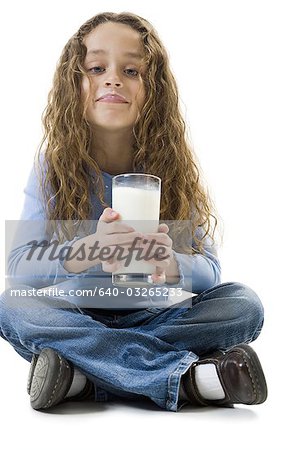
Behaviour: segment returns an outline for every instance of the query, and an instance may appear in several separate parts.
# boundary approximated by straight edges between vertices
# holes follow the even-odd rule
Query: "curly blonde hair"
[[[214,241],[217,220],[212,200],[204,184],[200,166],[187,141],[186,126],[179,108],[179,96],[176,82],[170,69],[168,55],[156,31],[148,21],[137,15],[126,12],[120,13],[104,12],[93,17],[82,25],[79,29],[68,41],[63,50],[54,75],[53,85],[48,97],[48,103],[42,117],[44,133],[39,149],[39,156],[43,150],[43,166],[40,170],[42,189],[48,220],[55,223],[90,219],[91,209],[89,191],[97,185],[97,195],[103,207],[109,207],[104,198],[104,186],[101,169],[91,155],[90,149],[91,137],[91,129],[86,117],[87,97],[83,103],[80,95],[83,76],[88,76],[84,64],[87,49],[82,40],[98,25],[108,22],[126,24],[139,33],[144,49],[146,69],[143,78],[147,98],[134,124],[133,132],[135,139],[134,149],[133,171],[140,171],[158,176],[162,181],[160,219],[168,221],[192,221],[192,234],[195,244],[192,248],[192,253],[201,253],[203,249],[203,241],[207,235]],[[194,233],[199,225],[204,231],[204,235],[199,238]],[[64,230],[69,239],[74,235],[74,231]],[[92,184],[91,173],[95,174]]]

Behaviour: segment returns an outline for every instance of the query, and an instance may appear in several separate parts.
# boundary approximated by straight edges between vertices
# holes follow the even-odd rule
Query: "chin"
[[[94,121],[93,126],[96,128],[100,130],[107,131],[121,131],[121,130],[125,131],[129,129],[132,130],[133,128],[134,123],[126,123],[119,121],[113,120],[115,121],[111,120],[104,123],[103,122],[99,123],[100,122],[96,123]]]

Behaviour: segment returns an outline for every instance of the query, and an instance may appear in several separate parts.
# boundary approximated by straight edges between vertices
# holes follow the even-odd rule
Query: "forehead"
[[[129,26],[124,24],[109,22],[107,23],[99,25],[86,36],[83,41],[88,50],[86,56],[88,59],[98,54],[107,54],[116,52],[129,55],[127,56],[135,57],[140,59],[144,54],[140,34]]]

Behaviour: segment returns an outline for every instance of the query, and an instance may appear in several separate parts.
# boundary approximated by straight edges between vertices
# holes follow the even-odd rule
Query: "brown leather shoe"
[[[77,401],[94,400],[94,386],[92,382],[87,379],[84,389],[78,394],[72,397],[66,397],[73,380],[74,368],[72,364],[52,349],[47,348],[42,350],[39,355],[34,355],[32,359],[27,385],[27,390],[30,395],[30,400],[32,408],[38,410],[51,408],[65,401]]]
[[[231,406],[235,403],[251,405],[263,403],[267,397],[267,387],[265,377],[259,360],[254,350],[248,344],[240,344],[225,352],[219,351],[192,364],[187,373],[182,376],[183,387],[189,399],[190,403],[203,406]],[[195,378],[195,366],[202,364],[208,364],[210,363],[215,364],[219,379],[223,388],[225,394],[225,398],[220,400],[208,400],[202,397],[198,390]]]

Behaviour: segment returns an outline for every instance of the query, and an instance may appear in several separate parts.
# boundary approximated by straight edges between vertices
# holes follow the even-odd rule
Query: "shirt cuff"
[[[181,264],[180,254],[174,251],[173,252],[173,256],[177,263],[179,275],[179,280],[177,283],[173,283],[165,282],[166,286],[176,287],[184,289],[185,279],[183,271],[182,262]]]
[[[179,282],[176,284],[165,283],[168,286],[181,288],[186,291],[192,292],[192,257],[193,256],[184,254],[178,253],[174,251],[174,256],[176,260],[178,266],[179,276]]]

